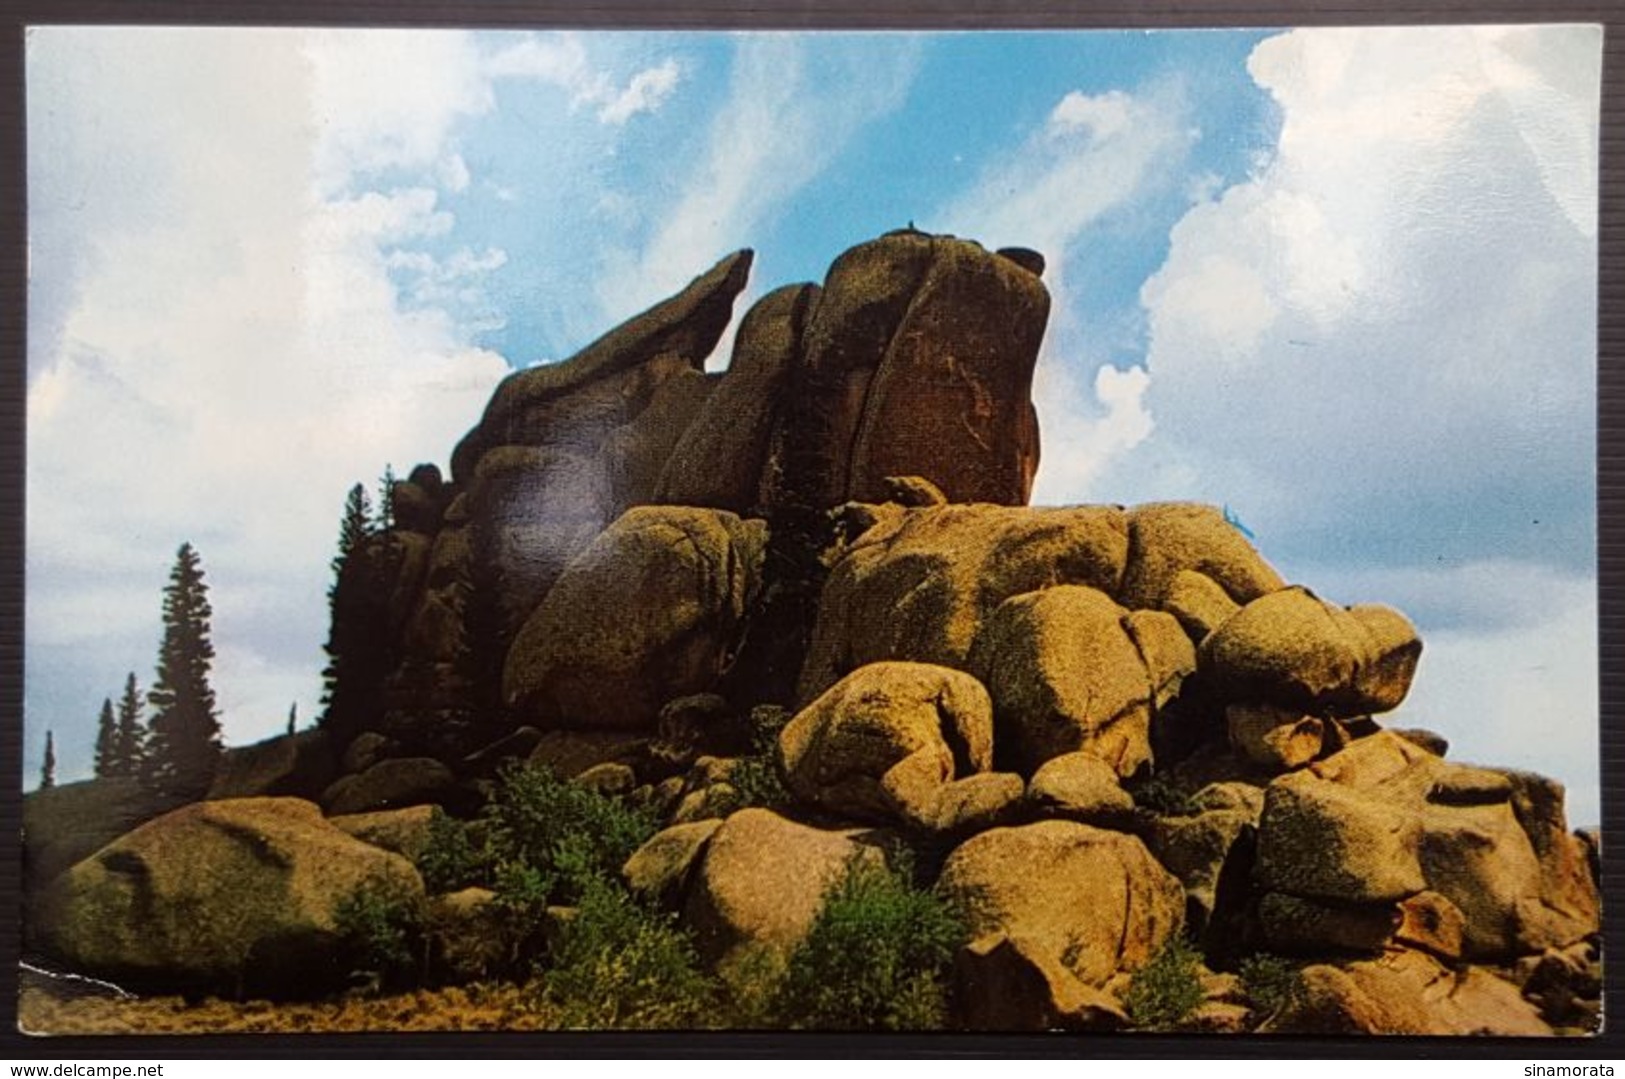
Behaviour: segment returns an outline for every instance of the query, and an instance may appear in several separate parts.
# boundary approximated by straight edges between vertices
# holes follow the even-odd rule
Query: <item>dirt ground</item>
[[[190,1005],[182,997],[123,997],[113,989],[24,975],[19,1002],[19,1028],[27,1035],[268,1033],[533,1030],[547,1028],[546,1016],[529,1004],[525,990],[512,986],[472,986],[418,991],[396,995],[315,1002],[283,1003],[210,999]]]

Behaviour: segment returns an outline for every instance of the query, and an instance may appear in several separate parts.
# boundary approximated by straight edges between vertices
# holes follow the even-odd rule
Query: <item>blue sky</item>
[[[1445,732],[1460,758],[1535,768],[1567,781],[1575,820],[1596,821],[1595,373],[1596,135],[1600,32],[1583,26],[1266,32],[854,34],[647,34],[37,29],[28,45],[30,287],[26,782],[52,728],[65,776],[85,774],[97,710],[130,670],[150,680],[162,585],[179,542],[197,544],[214,591],[217,685],[231,741],[252,741],[318,709],[328,561],[348,484],[447,456],[505,370],[565,356],[740,246],[758,252],[747,300],[789,281],[817,279],[844,248],[901,224],[1044,251],[1055,307],[1036,378],[1045,452],[1035,498],[1049,503],[1190,498],[1230,505],[1285,574],[1340,602],[1389,601],[1417,619],[1428,646],[1404,722]]]

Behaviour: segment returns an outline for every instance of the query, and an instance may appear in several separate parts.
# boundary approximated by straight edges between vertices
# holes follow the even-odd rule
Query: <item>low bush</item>
[[[774,994],[770,1013],[781,1025],[810,1029],[922,1030],[943,1027],[948,1011],[948,974],[954,955],[967,938],[967,929],[955,910],[935,892],[915,887],[906,864],[898,870],[855,860],[832,888],[807,938],[792,953]]]
[[[1191,942],[1181,936],[1170,939],[1148,963],[1135,973],[1124,1001],[1127,1012],[1135,1027],[1152,1031],[1167,1031],[1175,1029],[1203,1002],[1204,994],[1200,979],[1202,955]]]
[[[653,812],[567,781],[545,768],[520,766],[505,769],[480,819],[469,823],[437,818],[418,865],[432,893],[476,885],[493,889],[501,900],[518,909],[573,902],[590,875],[613,876],[629,856],[658,829]]]
[[[333,912],[334,923],[351,970],[351,979],[359,985],[376,991],[415,982],[421,974],[424,911],[418,899],[387,883],[372,881],[364,884],[339,901]]]
[[[1187,816],[1196,812],[1197,808],[1189,792],[1181,788],[1162,776],[1154,776],[1131,787],[1130,792],[1136,806],[1161,816]]]
[[[690,936],[676,924],[674,917],[645,907],[618,884],[595,875],[582,879],[577,909],[562,926],[550,955],[550,965],[540,980],[541,1002],[558,1026],[573,1029],[652,1029],[701,1026],[713,1012],[718,995],[717,982],[702,971]]]
[[[1277,1014],[1290,1005],[1301,1001],[1304,990],[1301,972],[1298,966],[1285,958],[1267,953],[1256,953],[1242,961],[1237,971],[1255,1019],[1261,1022]]]
[[[784,782],[778,759],[778,736],[792,715],[782,707],[768,705],[754,708],[750,716],[752,752],[741,758],[729,774],[728,781],[737,794],[737,808],[756,807],[779,809],[789,805],[793,799]]]
[[[485,882],[487,876],[483,853],[471,838],[469,824],[441,813],[434,814],[430,820],[427,840],[415,863],[429,892],[435,894],[453,891]]]

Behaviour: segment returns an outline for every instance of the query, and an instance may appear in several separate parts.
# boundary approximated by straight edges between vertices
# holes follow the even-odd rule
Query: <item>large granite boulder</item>
[[[1061,585],[1007,599],[981,626],[968,659],[968,668],[983,680],[994,702],[1000,751],[1018,770],[1030,773],[1052,757],[1081,750],[1111,764],[1120,776],[1131,775],[1151,759],[1150,731],[1153,715],[1195,668],[1195,651],[1172,616],[1156,612],[1129,613],[1098,589],[1075,585]]]
[[[315,994],[335,987],[346,975],[335,914],[341,903],[364,886],[379,888],[409,904],[423,899],[423,883],[407,859],[355,839],[323,819],[316,805],[290,797],[197,802],[167,814],[114,841],[58,878],[34,911],[49,952],[75,969],[133,988],[289,995]]]
[[[1317,963],[1301,971],[1302,993],[1261,1029],[1260,1033],[1375,1034],[1458,1036],[1539,1036],[1553,1033],[1534,1005],[1521,996],[1516,986],[1479,967],[1452,969],[1420,951],[1400,950],[1339,966]]]
[[[321,797],[321,804],[330,815],[339,816],[377,812],[423,805],[458,807],[463,796],[455,774],[441,762],[432,758],[404,757],[383,760],[363,772],[342,777],[326,789]]]
[[[1182,572],[1198,574],[1214,584],[1235,603],[1243,605],[1284,587],[1285,583],[1217,507],[1195,503],[1155,503],[1138,506],[1128,512],[1129,551],[1119,601],[1133,609],[1165,609],[1174,592],[1189,589],[1197,582],[1177,580]]]
[[[885,511],[839,555],[825,584],[799,686],[799,698],[808,702],[859,665],[885,660],[910,660],[965,670],[972,645],[985,621],[1009,598],[1060,584],[1081,584],[1112,594],[1118,587],[1129,548],[1124,513],[1114,506],[1032,509],[980,505],[952,505]]]
[[[879,847],[866,843],[862,831],[828,831],[793,822],[767,809],[747,808],[734,813],[712,832],[690,881],[682,921],[694,931],[696,945],[705,961],[715,964],[724,975],[747,970],[756,962],[782,962],[810,931],[830,889],[856,860],[880,865],[884,858]]]
[[[1395,709],[1407,693],[1423,646],[1413,627],[1395,610],[1377,607],[1339,608],[1298,586],[1273,592],[1250,602],[1204,640],[1201,651],[1202,672],[1226,699],[1244,702],[1262,702],[1324,715],[1355,716]]]
[[[778,746],[788,785],[799,798],[839,816],[885,824],[929,819],[941,788],[952,780],[989,770],[993,752],[993,713],[987,693],[974,678],[961,672],[925,664],[890,662],[860,667],[803,709],[781,730]]]
[[[1088,986],[1101,987],[1116,974],[1141,968],[1182,925],[1186,897],[1179,881],[1158,864],[1138,838],[1069,821],[1051,820],[1018,827],[995,828],[968,839],[947,857],[937,884],[942,894],[965,914],[973,939],[1000,932],[1035,954],[1059,963]]]
[[[674,447],[661,472],[653,501],[665,504],[711,507],[746,514],[768,502],[764,478],[768,475],[775,433],[792,421],[786,390],[800,354],[801,333],[821,291],[816,285],[788,285],[771,292],[754,304],[741,321],[727,372]]]
[[[681,370],[698,370],[731,320],[733,303],[747,281],[753,254],[746,249],[727,256],[676,295],[610,331],[565,361],[531,367],[509,376],[496,390],[478,425],[461,442],[452,455],[452,475],[459,484],[470,478],[490,448],[509,445],[595,448],[608,433],[637,414],[660,383]]]
[[[133,778],[103,778],[59,785],[31,792],[22,799],[22,856],[24,885],[31,894],[77,863],[137,827],[179,806],[179,798],[154,792]]]
[[[1332,756],[1270,783],[1259,828],[1257,878],[1263,890],[1332,903],[1393,904],[1425,890],[1440,894],[1464,914],[1462,953],[1471,958],[1508,959],[1574,943],[1598,931],[1600,898],[1585,862],[1583,842],[1563,827],[1562,786],[1540,777],[1482,769],[1447,762],[1397,734],[1382,732],[1356,741]]]
[[[505,663],[504,695],[517,719],[541,728],[654,729],[661,705],[674,698],[713,690],[730,665],[760,583],[766,532],[764,524],[721,511],[680,507],[638,507],[623,515],[577,558],[516,636]]]

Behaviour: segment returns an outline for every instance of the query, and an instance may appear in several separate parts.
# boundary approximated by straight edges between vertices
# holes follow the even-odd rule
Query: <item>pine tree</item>
[[[291,736],[296,732],[297,720],[297,702],[293,702],[290,706],[287,722],[286,734]]]
[[[393,529],[395,524],[394,498],[397,479],[390,464],[386,463],[384,472],[379,482],[379,491],[377,511],[376,532],[387,532]]]
[[[55,778],[56,762],[53,733],[48,729],[46,740],[39,789],[44,790],[49,789],[55,786]]]
[[[118,708],[111,766],[107,774],[111,777],[138,778],[144,774],[147,749],[142,700],[135,674],[129,672]]]
[[[363,485],[355,484],[347,496],[339,534],[338,553],[332,562],[334,581],[328,592],[330,604],[330,632],[325,648],[330,660],[324,671],[323,713],[318,724],[340,743],[367,728],[381,710],[381,684],[391,669],[387,603],[384,587],[386,548],[381,545]]]
[[[335,574],[335,584],[329,593],[330,599],[337,586],[337,577],[342,574],[343,567],[350,555],[371,535],[373,530],[372,512],[365,486],[357,482],[348,492],[341,524],[338,553],[331,565]]]
[[[114,775],[117,767],[118,736],[113,705],[110,698],[105,698],[101,709],[95,746],[94,774],[97,779],[109,778]]]
[[[210,638],[210,607],[198,554],[188,542],[180,547],[163,602],[164,633],[158,660],[157,678],[147,697],[153,708],[145,773],[148,786],[158,791],[189,797],[201,796],[212,781],[221,750],[221,732],[213,691],[209,683],[209,670],[214,654]]]
[[[502,693],[503,666],[509,641],[502,601],[505,591],[505,576],[498,560],[476,558],[472,564],[464,602],[455,668],[463,689],[467,712],[470,718],[468,737],[474,741],[476,748],[508,732],[510,718]]]

